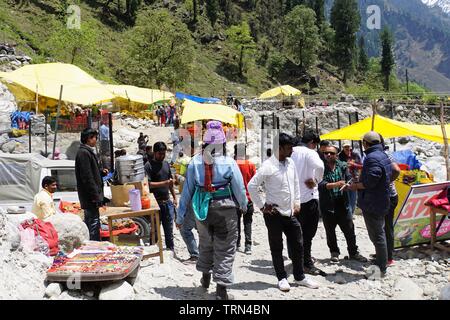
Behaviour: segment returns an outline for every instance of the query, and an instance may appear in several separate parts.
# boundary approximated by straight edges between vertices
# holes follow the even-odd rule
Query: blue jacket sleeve
[[[186,179],[184,183],[177,214],[176,223],[181,225],[184,221],[188,206],[191,205],[191,201],[195,191],[195,170],[194,165],[192,161],[188,166],[186,174]]]
[[[370,189],[374,188],[382,177],[383,173],[383,171],[381,167],[378,162],[374,159],[366,159],[366,163],[364,164],[367,168],[361,178],[362,178],[362,182],[364,186],[366,189]]]
[[[243,179],[242,174],[236,162],[232,160],[232,170],[233,176],[231,180],[231,187],[234,195],[239,204],[241,210],[246,211],[247,209],[247,205],[248,201],[246,196],[246,192]]]

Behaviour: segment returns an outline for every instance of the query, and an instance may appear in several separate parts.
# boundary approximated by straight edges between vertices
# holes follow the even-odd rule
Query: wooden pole
[[[339,110],[336,110],[337,118],[337,127],[338,129],[342,128],[340,126],[340,117]],[[341,151],[342,147],[342,142],[343,141],[339,140],[339,148]]]
[[[444,119],[444,107],[442,101],[440,104],[441,109],[440,110],[440,120],[444,143],[444,153],[446,169],[447,177],[447,181],[449,181],[450,180],[450,176],[449,157],[449,151],[448,140],[446,132],[445,124]]]
[[[295,120],[296,126],[296,130],[295,133],[296,131],[296,136],[300,135],[299,134],[299,119],[297,118]]]
[[[349,127],[352,123],[351,116],[350,112],[348,115],[349,121]],[[351,143],[352,151],[354,147],[353,140],[351,140]]]
[[[363,151],[363,147],[362,142],[363,141],[359,140],[359,146],[361,155],[361,159],[362,158],[364,154]],[[359,116],[357,111],[355,111],[355,118],[356,122],[359,122]]]
[[[58,103],[57,114],[55,122],[55,130],[53,148],[52,158],[54,161],[55,156],[55,152],[57,136],[58,128],[58,121],[60,114],[62,98],[63,90],[63,85],[61,85],[60,90],[59,100]]]
[[[375,101],[372,105],[372,120],[371,131],[374,131],[375,127],[375,117],[377,110],[377,104]]]
[[[316,133],[319,134],[319,129],[318,118],[316,115],[315,119],[316,127]]]
[[[391,100],[390,116],[391,119],[394,119],[394,107],[392,102]],[[394,150],[395,153],[396,151],[396,138],[393,138]]]

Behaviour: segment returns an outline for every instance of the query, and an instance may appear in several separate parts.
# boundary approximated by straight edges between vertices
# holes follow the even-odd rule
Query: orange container
[[[146,197],[142,197],[141,199],[142,209],[150,209],[151,205],[150,198]]]

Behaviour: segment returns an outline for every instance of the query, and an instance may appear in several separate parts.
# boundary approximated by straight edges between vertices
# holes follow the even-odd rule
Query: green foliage
[[[343,80],[345,84],[348,78],[353,74],[355,68],[356,48],[356,34],[359,29],[361,20],[357,0],[335,0],[331,13],[331,24],[335,31],[334,52],[334,58],[336,64],[344,74]]]
[[[251,37],[250,28],[247,22],[243,21],[240,25],[233,26],[229,28],[226,32],[227,36],[227,43],[232,50],[234,54],[234,63],[236,63],[238,67],[238,75],[243,78],[245,69],[255,60],[253,54],[252,54],[256,46],[252,36]]]
[[[97,60],[101,60],[101,56],[98,54],[97,45],[98,34],[96,26],[94,24],[87,22],[81,23],[81,29],[69,29],[66,25],[54,20],[52,28],[54,31],[48,40],[45,44],[45,51],[47,56],[53,56],[66,63],[78,64],[86,59]]]
[[[363,36],[361,36],[359,41],[358,56],[358,71],[359,71],[364,75],[368,71],[369,67],[369,59],[366,50],[365,45],[365,41]]]
[[[275,50],[270,53],[267,61],[267,65],[268,71],[270,76],[274,78],[278,77],[282,71],[284,67],[286,62],[286,58],[283,54]]]
[[[395,61],[393,51],[393,35],[386,26],[382,31],[380,35],[381,42],[382,46],[382,58],[380,63],[381,65],[381,71],[384,77],[384,86],[386,91],[390,91],[390,83],[389,79],[393,69],[395,65]]]
[[[219,5],[219,1],[217,0],[206,0],[206,11],[207,15],[211,22],[211,25],[214,27],[218,17]]]
[[[285,43],[284,49],[288,56],[290,58],[299,65],[302,70],[306,70],[312,66],[317,62],[317,52],[319,48],[320,39],[319,36],[319,30],[316,24],[316,18],[313,10],[304,6],[297,6],[285,17],[285,24],[286,28]]]
[[[192,73],[192,66],[194,54],[192,39],[190,33],[185,24],[176,19],[166,10],[157,10],[155,11],[145,11],[138,15],[136,26],[129,32],[128,58],[124,61],[125,67],[125,73],[129,81],[137,85],[150,88],[156,86],[167,85],[173,89],[183,87],[189,79]]]

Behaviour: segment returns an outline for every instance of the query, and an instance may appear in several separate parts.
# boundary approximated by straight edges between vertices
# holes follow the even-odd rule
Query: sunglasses
[[[336,153],[334,152],[324,152],[324,155],[336,155]]]

